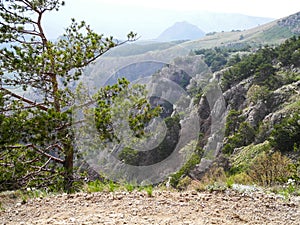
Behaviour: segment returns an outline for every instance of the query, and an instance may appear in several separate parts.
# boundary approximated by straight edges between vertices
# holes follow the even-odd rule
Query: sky
[[[297,12],[297,9],[300,10],[300,4],[298,0],[272,0],[274,1],[266,0],[150,0],[122,0],[89,0],[97,5],[103,3],[118,6],[122,5],[133,6],[156,9],[169,9],[179,11],[189,11],[202,10],[214,12],[221,12],[238,13],[255,16],[278,18]],[[84,0],[75,0],[79,2]]]
[[[57,12],[46,15],[45,22],[48,32],[49,38],[55,38],[64,32],[64,30],[70,23],[72,17],[79,21],[83,20],[92,26],[96,32],[115,36],[119,38],[125,37],[129,31],[135,31],[143,34],[143,38],[154,38],[169,26],[176,22],[183,20],[189,14],[206,11],[211,12],[236,13],[254,16],[278,19],[300,11],[300,0],[278,0],[274,1],[254,0],[65,0],[66,4]]]

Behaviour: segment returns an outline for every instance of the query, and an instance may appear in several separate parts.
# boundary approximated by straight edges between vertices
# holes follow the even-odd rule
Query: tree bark
[[[64,145],[65,155],[65,160],[63,165],[64,167],[64,190],[68,192],[69,193],[73,192],[73,186],[74,178],[73,174],[74,158],[74,150],[72,144],[66,144]]]

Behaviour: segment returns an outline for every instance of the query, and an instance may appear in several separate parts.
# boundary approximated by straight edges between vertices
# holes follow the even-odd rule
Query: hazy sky
[[[52,13],[47,15],[45,23],[48,29],[48,33],[51,38],[55,38],[64,31],[64,28],[68,26],[72,17],[78,20],[84,20],[94,28],[98,32],[119,37],[120,38],[125,38],[127,33],[132,30],[143,34],[143,38],[154,38],[166,28],[174,23],[185,19],[183,15],[205,11],[215,12],[238,13],[253,16],[276,18],[281,18],[300,11],[300,1],[298,0],[241,0],[65,0],[66,4],[59,12]]]
[[[215,12],[223,12],[238,13],[256,16],[278,18],[291,14],[300,10],[300,2],[297,0],[255,0],[124,0],[87,0],[100,5],[104,3],[113,5],[118,6],[122,5],[143,7],[155,9],[168,9],[180,11],[199,10],[199,11],[204,10]],[[75,0],[78,2],[83,2],[83,0]]]

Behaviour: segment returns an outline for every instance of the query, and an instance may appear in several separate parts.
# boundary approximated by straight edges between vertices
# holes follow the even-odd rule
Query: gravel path
[[[70,195],[65,194],[56,196],[28,200],[26,204],[16,203],[0,212],[0,224],[47,224],[88,225],[103,224],[107,225],[112,224],[135,224],[139,225],[146,224],[158,224],[171,225],[184,224],[188,225],[217,224],[279,224],[300,225],[300,201],[299,197],[289,200],[285,200],[275,195],[268,195],[259,192],[248,194],[242,194],[234,191],[218,192],[200,192],[192,191],[186,192],[154,191],[152,198],[143,192],[134,192],[130,193],[126,192],[103,193],[78,193]]]

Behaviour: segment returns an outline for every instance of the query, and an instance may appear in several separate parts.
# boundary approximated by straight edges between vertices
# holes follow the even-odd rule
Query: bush
[[[127,147],[125,147],[119,154],[118,156],[120,160],[124,162],[126,164],[134,165],[138,165],[138,160],[139,162],[138,155],[138,151]]]
[[[261,185],[265,186],[269,186],[274,185],[277,183],[285,183],[290,176],[292,176],[292,171],[290,170],[290,166],[292,163],[290,159],[279,152],[276,152],[272,154],[268,155],[267,153],[263,152],[257,159],[253,162],[248,172],[248,174],[252,179],[255,182]]]
[[[171,155],[174,150],[175,149],[179,139],[181,126],[180,125],[180,116],[175,116],[173,117],[168,117],[164,119],[167,129],[166,135],[159,145],[150,151],[140,151],[133,149],[130,147],[125,147],[119,152],[118,156],[120,160],[127,164],[135,166],[145,166],[154,164],[162,161]]]
[[[245,184],[243,185],[251,184],[252,180],[250,176],[245,172],[241,172],[241,173],[236,174],[229,177],[228,180],[231,181],[232,184]]]
[[[249,89],[247,93],[247,99],[255,104],[259,101],[259,100],[264,101],[267,99],[268,99],[269,93],[269,91],[267,87],[263,86],[256,85],[252,85]]]
[[[281,62],[283,66],[291,66],[289,65],[299,66],[300,64],[300,56],[299,52],[300,44],[300,38],[298,38],[294,37],[286,41],[278,47],[278,51],[279,55],[278,58],[280,62]]]
[[[215,47],[217,48],[211,49],[204,49],[196,50],[195,53],[197,55],[204,55],[204,61],[211,70],[213,72],[215,72],[222,69],[227,63],[227,59],[229,55],[228,52],[228,50],[219,48]]]
[[[144,189],[146,192],[147,193],[148,197],[152,197],[153,195],[153,186],[149,185],[149,186],[144,187]]]
[[[222,167],[218,167],[214,165],[214,166],[211,167],[208,172],[205,173],[205,174],[200,181],[201,182],[197,185],[196,190],[201,191],[201,190],[218,191],[222,191],[227,188],[227,180],[225,172],[223,168]]]
[[[233,175],[241,174],[249,169],[253,162],[253,161],[257,159],[255,158],[264,152],[269,152],[271,149],[270,143],[267,141],[263,142],[256,145],[252,144],[241,148],[238,151],[238,152],[231,156],[231,163],[230,174]]]
[[[281,123],[274,126],[274,130],[271,133],[270,140],[271,146],[280,151],[283,152],[291,151],[296,150],[300,147],[300,115],[297,113],[293,113],[290,117],[283,119]]]
[[[235,148],[236,148],[248,145],[252,142],[254,141],[256,132],[255,131],[253,127],[251,126],[246,122],[241,122],[243,123],[240,123],[238,131],[233,135],[229,137],[228,138],[225,145],[224,144],[223,152],[226,154],[232,154]]]
[[[186,190],[187,188],[191,183],[192,179],[189,177],[187,176],[185,177],[179,181],[177,186],[176,188],[182,191],[182,190]]]
[[[170,183],[172,187],[176,188],[179,183],[179,182],[183,177],[187,176],[190,171],[199,163],[200,163],[201,158],[200,157],[198,154],[194,153],[191,157],[181,169],[176,173],[171,176]]]
[[[239,125],[244,119],[244,117],[241,117],[242,111],[232,110],[230,110],[228,114],[226,119],[225,132],[225,136],[233,135],[233,134],[238,131]]]

